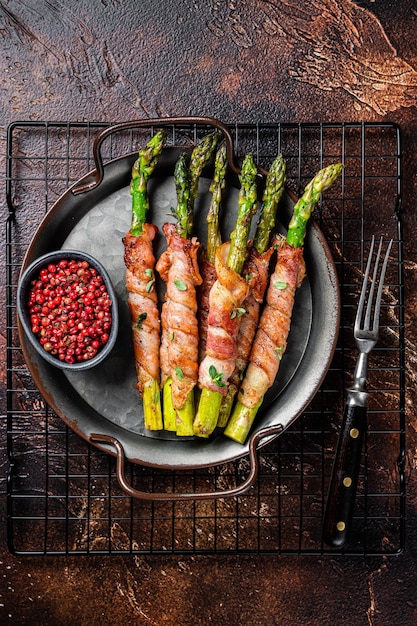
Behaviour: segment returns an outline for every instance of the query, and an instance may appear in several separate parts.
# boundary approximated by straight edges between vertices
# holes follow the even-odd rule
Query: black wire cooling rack
[[[259,164],[267,168],[278,151],[285,156],[288,168],[288,186],[297,194],[321,166],[340,159],[346,165],[340,181],[326,194],[315,215],[329,243],[339,276],[342,301],[341,326],[336,351],[328,374],[310,406],[288,431],[260,451],[260,471],[256,483],[245,495],[222,499],[156,502],[131,499],[117,484],[114,458],[90,446],[64,425],[42,398],[32,380],[21,351],[16,328],[16,285],[24,254],[40,221],[62,193],[73,183],[93,168],[92,141],[106,125],[101,123],[17,122],[9,126],[7,148],[7,199],[10,213],[7,222],[7,362],[8,538],[10,551],[17,554],[132,554],[187,553],[220,554],[241,553],[336,554],[342,551],[325,546],[321,536],[322,519],[345,393],[351,380],[356,354],[351,329],[361,280],[361,271],[372,234],[394,239],[382,306],[381,339],[370,360],[368,421],[352,535],[343,553],[359,555],[396,554],[404,548],[405,506],[403,463],[405,446],[402,242],[400,216],[401,192],[401,130],[393,124],[234,124],[230,126],[238,156],[251,150]],[[125,470],[133,482],[137,479],[151,490],[193,491],[223,488],[246,477],[249,463],[245,458],[218,467],[185,471],[153,469],[131,465]],[[143,141],[143,134],[129,131],[112,136],[103,149],[105,160],[136,151]],[[171,125],[167,143],[178,144],[195,141],[201,128]]]

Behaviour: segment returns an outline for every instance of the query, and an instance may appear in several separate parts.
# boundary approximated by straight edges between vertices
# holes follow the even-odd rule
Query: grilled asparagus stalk
[[[239,392],[239,399],[223,434],[240,443],[244,443],[267,390],[273,384],[286,348],[296,290],[301,284],[305,274],[303,255],[303,247],[308,221],[323,192],[330,187],[340,174],[343,166],[338,162],[320,170],[306,187],[302,196],[295,205],[286,238],[278,242],[278,256],[275,271],[271,277],[266,300],[266,305],[261,318],[252,349],[248,368]]]
[[[210,298],[206,355],[200,365],[199,372],[199,383],[202,390],[197,413],[194,423],[194,433],[199,436],[208,437],[216,427],[221,403],[227,389],[227,382],[235,367],[236,351],[236,343],[242,310],[241,306],[248,292],[248,286],[241,274],[246,257],[248,240],[252,217],[256,211],[257,195],[256,177],[257,169],[252,155],[248,154],[243,161],[240,179],[241,187],[239,192],[237,221],[230,237],[230,242],[219,247],[216,252],[216,264],[217,278],[210,293]]]
[[[245,266],[244,273],[250,287],[250,291],[242,306],[246,313],[242,317],[237,343],[237,356],[235,369],[229,380],[228,394],[223,398],[217,425],[221,428],[226,426],[238,390],[240,386],[243,374],[247,366],[251,348],[258,324],[260,308],[267,285],[269,263],[274,249],[270,244],[271,234],[275,226],[277,208],[285,187],[286,179],[286,164],[282,155],[278,155],[271,165],[266,178],[260,215],[253,243]]]
[[[131,318],[136,370],[138,379],[137,386],[139,394],[143,398],[144,418],[145,428],[152,430],[162,429],[162,417],[159,387],[159,333],[160,325],[156,291],[153,277],[155,262],[152,243],[157,231],[156,226],[146,223],[149,206],[149,199],[147,191],[147,183],[156,166],[166,140],[165,130],[160,130],[155,134],[144,148],[139,151],[138,158],[133,165],[130,191],[132,198],[132,214],[130,230],[123,239],[125,251],[124,258],[126,269],[126,285],[128,293],[128,304]]]
[[[198,333],[196,288],[202,281],[197,262],[198,241],[192,237],[194,204],[197,196],[199,178],[205,166],[212,157],[219,138],[219,133],[210,133],[193,149],[189,167],[183,154],[177,162],[174,175],[177,195],[177,204],[175,212],[176,224],[165,224],[163,228],[168,244],[168,248],[158,261],[157,268],[167,286],[166,300],[162,308],[162,341],[161,360],[163,373],[164,399],[164,414],[165,428],[174,430],[173,418],[175,414],[175,429],[178,436],[188,436],[193,434],[193,422],[195,413],[194,400],[194,387],[197,381],[198,369]]]

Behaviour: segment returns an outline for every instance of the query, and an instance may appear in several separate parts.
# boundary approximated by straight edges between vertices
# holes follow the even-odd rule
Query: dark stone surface
[[[5,528],[7,468],[4,419],[1,430],[1,531],[0,621],[5,624],[60,625],[75,624],[249,624],[338,624],[382,626],[417,623],[416,589],[417,511],[415,467],[416,429],[414,420],[416,347],[416,255],[415,241],[417,188],[416,159],[417,44],[416,39],[417,13],[410,0],[353,3],[349,0],[319,0],[313,3],[256,1],[245,3],[211,0],[204,2],[154,0],[142,3],[110,1],[55,2],[7,0],[0,4],[0,176],[3,181],[7,125],[16,119],[117,121],[166,115],[207,114],[228,121],[390,121],[400,123],[403,133],[403,218],[405,239],[407,438],[407,548],[401,556],[376,558],[261,556],[207,556],[16,557],[7,552]],[[0,414],[5,415],[5,351],[1,355],[2,389]],[[5,292],[1,290],[2,343],[5,347]],[[4,193],[1,204],[4,217],[7,211]]]

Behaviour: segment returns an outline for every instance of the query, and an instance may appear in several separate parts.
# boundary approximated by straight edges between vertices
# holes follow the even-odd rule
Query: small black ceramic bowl
[[[38,258],[23,271],[18,282],[17,295],[17,308],[20,322],[31,345],[42,358],[55,367],[72,371],[83,371],[94,367],[103,361],[113,349],[118,334],[118,309],[116,295],[107,271],[97,259],[84,252],[73,250],[58,250],[46,254]],[[52,302],[53,298],[48,298],[42,303],[42,288],[38,288],[39,302],[44,310],[38,317],[41,323],[50,301],[52,311],[57,305],[60,313],[56,319],[50,321],[56,328],[61,329],[60,345],[72,346],[80,351],[82,360],[76,360],[72,363],[60,359],[55,344],[48,341],[47,350],[41,343],[39,332],[34,333],[29,304],[31,291],[41,272],[51,266],[59,267],[59,262],[72,260],[85,265],[78,269],[81,275],[74,285],[73,294],[77,293],[76,299],[70,300],[68,293],[64,294],[63,290],[66,285],[74,281],[75,274],[66,282],[61,282],[61,304]],[[87,294],[88,284],[83,271],[93,268],[102,279],[103,291],[100,303],[107,302],[106,315],[111,314],[111,325],[104,331],[108,338],[102,343],[103,331],[96,317],[97,308],[98,286],[94,296],[93,285]],[[74,322],[69,323],[78,328],[70,332],[68,322],[59,320],[70,318],[72,301],[76,301],[77,312]],[[79,343],[77,329],[87,327],[89,336],[85,344]],[[86,306],[90,309],[84,312],[87,316],[85,325],[79,314]],[[54,288],[45,275],[45,287]],[[46,333],[52,333],[51,328],[45,319]],[[85,357],[93,351],[93,357]],[[100,335],[95,331],[98,325]],[[42,323],[37,327],[42,329]],[[73,358],[78,358],[74,353]]]

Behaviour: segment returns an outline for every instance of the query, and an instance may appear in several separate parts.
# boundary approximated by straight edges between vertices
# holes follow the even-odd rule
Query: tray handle
[[[93,180],[87,183],[76,185],[72,189],[73,196],[90,191],[98,186],[102,181],[104,174],[103,158],[101,152],[101,146],[105,139],[114,133],[137,128],[145,128],[169,126],[178,124],[189,125],[211,126],[216,129],[222,132],[226,145],[227,158],[229,166],[236,174],[240,174],[240,169],[235,162],[235,158],[232,135],[227,125],[213,117],[197,116],[191,116],[187,117],[173,117],[149,119],[122,122],[106,128],[97,135],[93,145],[93,155],[95,166],[95,170],[92,174]],[[261,175],[265,174],[264,168],[258,168]]]
[[[266,427],[256,432],[250,437],[249,444],[250,472],[246,480],[236,487],[220,491],[188,493],[163,493],[145,492],[134,488],[127,481],[124,468],[125,464],[125,455],[123,446],[118,439],[112,436],[104,434],[91,434],[89,439],[92,444],[99,444],[110,445],[114,447],[116,451],[116,474],[120,487],[130,496],[134,498],[150,501],[169,501],[173,500],[178,501],[182,500],[223,498],[241,495],[249,489],[254,483],[257,477],[259,469],[259,457],[257,453],[258,446],[262,439],[265,439],[278,436],[283,430],[282,424]]]

